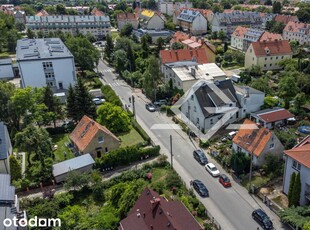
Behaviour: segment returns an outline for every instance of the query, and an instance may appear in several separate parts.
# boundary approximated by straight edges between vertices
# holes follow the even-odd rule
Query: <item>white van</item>
[[[227,136],[231,141],[235,135],[236,135],[238,131],[233,131],[229,133],[228,134]]]

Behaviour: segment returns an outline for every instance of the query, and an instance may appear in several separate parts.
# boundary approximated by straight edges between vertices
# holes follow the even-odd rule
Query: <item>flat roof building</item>
[[[68,89],[69,85],[74,85],[76,80],[74,57],[64,44],[59,38],[46,38],[44,39],[22,39],[17,41],[16,54],[16,58],[21,78],[21,87],[25,87],[29,86],[34,87],[39,87],[50,86],[54,92],[59,92]]]

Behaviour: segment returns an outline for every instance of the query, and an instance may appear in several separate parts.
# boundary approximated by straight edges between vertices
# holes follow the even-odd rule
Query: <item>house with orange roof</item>
[[[154,11],[146,9],[144,9],[140,11],[139,18],[139,24],[141,28],[146,29],[164,29],[165,19],[163,15],[159,12]]]
[[[290,44],[287,40],[280,40],[268,41],[264,40],[262,41],[252,42],[245,54],[245,68],[250,68],[257,65],[260,66],[261,70],[274,70],[281,69],[279,62],[285,59],[291,59],[293,54]]]
[[[298,16],[290,15],[277,15],[274,19],[274,21],[284,23],[282,24],[286,25],[290,22],[297,22],[299,21],[297,17]]]
[[[80,154],[90,153],[94,159],[96,157],[101,157],[102,155],[107,153],[115,149],[119,148],[120,144],[120,140],[110,131],[106,127],[101,125],[87,116],[85,114],[75,128],[69,136],[69,140],[70,139],[74,147]]]
[[[91,15],[98,16],[105,16],[105,13],[101,11],[95,7],[96,8],[93,8],[92,12],[91,10]]]
[[[246,119],[240,128],[235,136],[232,141],[233,142],[232,149],[236,152],[241,152],[251,157],[252,156],[253,161],[253,165],[258,166],[262,166],[265,162],[265,158],[268,154],[272,154],[277,156],[280,158],[283,152],[284,148],[282,144],[275,134],[271,131],[266,128],[262,127],[258,127],[252,120]]]
[[[125,12],[127,13],[121,13],[117,14],[117,19],[118,29],[120,30],[127,24],[131,24],[135,30],[136,29],[138,28],[138,19],[137,14],[133,13]]]
[[[183,44],[185,49],[192,49],[203,48],[205,51],[207,56],[208,62],[209,63],[215,63],[216,54],[215,50],[215,46],[210,43],[203,38],[199,38],[195,36],[190,35],[180,31],[177,31],[173,36],[171,40],[170,41],[170,45],[171,45],[176,42],[179,42]]]
[[[41,17],[42,16],[48,16],[49,15],[46,10],[43,9],[38,12],[37,13],[35,16]]]
[[[285,165],[283,181],[283,192],[288,195],[290,183],[291,175],[295,172],[296,174],[300,172],[301,187],[300,202],[299,200],[300,205],[310,205],[310,136],[308,136],[301,141],[301,142],[291,149],[284,151]]]
[[[310,44],[310,24],[308,24],[300,22],[295,22],[291,21],[287,23],[283,31],[283,35],[284,39],[291,41],[298,41],[300,45],[306,44]]]
[[[243,43],[244,37],[248,29],[248,28],[240,26],[237,26],[237,27],[233,33],[232,32],[231,39],[231,47],[241,50],[243,50]]]

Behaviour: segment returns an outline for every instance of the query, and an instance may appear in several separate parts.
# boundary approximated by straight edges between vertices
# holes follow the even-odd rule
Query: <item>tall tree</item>
[[[12,155],[14,154],[10,155],[9,159],[10,165],[10,172],[12,181],[16,181],[22,177],[21,172],[21,167],[14,155]]]
[[[143,75],[144,80],[143,83],[143,87],[145,91],[147,96],[153,100],[156,100],[156,94],[158,83],[161,79],[160,68],[158,59],[154,56],[151,56],[148,61],[149,62],[148,65],[147,69]]]
[[[130,36],[133,30],[133,27],[131,23],[128,23],[124,25],[120,32],[120,36],[128,36],[126,37]]]
[[[281,2],[275,1],[274,0],[272,7],[272,13],[276,14],[280,14],[281,12],[282,7]]]
[[[125,50],[121,49],[118,50],[114,52],[113,60],[115,68],[119,73],[122,73],[126,68],[126,67],[130,65],[128,60],[127,58],[127,54]]]
[[[76,99],[74,89],[70,83],[70,85],[68,89],[67,99],[66,108],[67,116],[71,118],[71,119],[75,119],[77,115],[76,101],[75,101]]]
[[[280,80],[279,85],[279,96],[283,98],[285,103],[285,108],[288,109],[289,109],[289,101],[298,93],[298,89],[295,78],[288,74],[287,74]]]
[[[105,55],[107,58],[109,62],[111,62],[111,58],[113,53],[114,47],[113,41],[111,36],[108,34],[106,37]]]
[[[43,99],[45,104],[47,108],[50,113],[52,121],[53,121],[54,127],[56,127],[56,120],[59,119],[63,118],[63,113],[60,101],[56,96],[54,96],[53,92],[49,86],[45,87],[44,88],[44,97]]]
[[[294,207],[299,206],[301,191],[301,186],[300,173],[298,172],[295,179],[292,195],[291,200],[291,205],[296,206]]]
[[[292,206],[292,199],[294,186],[296,177],[296,173],[294,172],[291,174],[290,181],[288,195],[289,207]]]
[[[159,37],[156,42],[156,54],[158,57],[160,50],[162,50],[164,46],[164,40],[160,37]]]

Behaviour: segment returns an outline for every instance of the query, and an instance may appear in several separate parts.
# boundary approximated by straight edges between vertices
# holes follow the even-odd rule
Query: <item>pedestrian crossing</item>
[[[103,70],[99,71],[103,73],[112,72],[112,69],[105,69]]]
[[[121,86],[122,82],[118,81],[115,81],[112,83],[107,84],[110,85],[112,88],[112,86],[116,87],[117,86]]]

